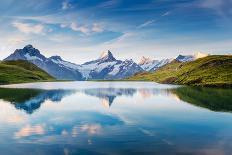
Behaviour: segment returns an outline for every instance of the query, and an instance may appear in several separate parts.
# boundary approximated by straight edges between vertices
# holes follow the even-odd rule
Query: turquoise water
[[[91,154],[231,154],[232,148],[232,90],[228,89],[198,88],[164,85],[152,83],[136,82],[59,82],[55,83],[41,83],[21,84],[6,86],[0,89],[0,154],[9,155],[23,154],[32,155],[39,154],[37,155],[50,154],[54,155]]]

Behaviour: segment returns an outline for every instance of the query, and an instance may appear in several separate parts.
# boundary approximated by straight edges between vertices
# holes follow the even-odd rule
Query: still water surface
[[[28,155],[48,155],[97,154],[205,154],[231,154],[232,150],[232,89],[197,88],[163,85],[145,82],[56,82],[54,83],[41,83],[21,84],[6,86],[0,89],[0,154],[9,155],[27,154]]]

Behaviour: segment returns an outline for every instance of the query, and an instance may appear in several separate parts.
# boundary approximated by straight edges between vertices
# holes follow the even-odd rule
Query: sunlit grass
[[[232,85],[232,56],[212,55],[214,56],[208,56],[204,58],[197,59],[196,61],[183,63],[175,61],[171,62],[173,63],[168,64],[154,72],[150,73],[140,73],[136,75],[129,78],[128,80],[154,81],[156,82],[163,83],[184,84],[188,85],[211,86],[227,86],[231,87]]]
[[[0,84],[22,83],[27,82],[45,81],[49,81],[54,80],[54,78],[44,71],[33,64],[26,61],[3,61],[5,62],[0,62]]]

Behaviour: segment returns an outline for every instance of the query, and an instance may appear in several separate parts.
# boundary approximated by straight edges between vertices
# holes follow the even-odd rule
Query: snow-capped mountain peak
[[[101,60],[105,60],[114,61],[116,60],[110,50],[104,52],[100,55],[99,59]]]
[[[142,69],[146,71],[154,71],[159,68],[165,65],[166,64],[171,62],[173,60],[171,59],[167,59],[157,60],[153,60],[149,58],[147,58],[143,56],[140,61],[139,64]]]
[[[34,48],[31,44],[29,44],[27,45],[22,49],[33,49]]]
[[[23,49],[22,51],[24,55],[28,53],[29,55],[33,56],[37,56],[41,55],[39,51],[40,50],[35,49],[32,45],[28,44],[30,45],[26,45]]]
[[[78,70],[81,66],[70,62],[64,60],[59,56],[53,56],[49,58],[51,61],[57,64],[62,67],[64,67],[68,69]]]
[[[194,60],[194,56],[192,55],[177,55],[179,56],[175,59],[180,62],[184,62],[193,61]]]
[[[139,65],[131,59],[128,59],[124,61],[116,59],[110,51],[103,52],[99,58],[91,61],[89,61],[80,65],[67,61],[63,60],[60,56],[52,56],[48,58],[41,54],[39,50],[35,48],[31,45],[28,45],[21,49],[16,49],[14,53],[9,56],[3,60],[26,60],[34,64],[48,72],[51,75],[58,79],[84,80],[91,79],[123,79],[130,76],[134,75],[136,73],[144,71],[153,71],[165,64],[170,62],[169,59],[164,59],[160,61],[158,60],[152,60],[143,56]]]
[[[144,56],[143,55],[138,64],[141,65],[148,64],[146,63],[151,63],[153,61],[149,58]]]
[[[44,61],[46,58],[42,55],[40,53],[38,49],[35,49],[32,45],[28,45],[26,46],[22,49],[16,49],[13,54],[12,54],[3,60],[21,60],[36,61]]]
[[[199,58],[202,58],[207,56],[209,55],[204,53],[198,52],[192,55],[179,55],[176,59],[177,61],[182,62],[186,62],[193,61]]]
[[[58,61],[62,61],[62,58],[59,56],[51,56],[50,59]]]
[[[122,63],[127,64],[131,64],[136,63],[131,59],[127,59]]]
[[[58,79],[63,79],[67,80],[68,79],[81,80],[82,78],[82,76],[80,72],[78,71],[79,65],[78,65],[62,60],[62,58],[58,56],[55,56],[48,58],[41,54],[39,50],[35,48],[31,45],[28,45],[21,49],[16,49],[14,53],[9,56],[5,59],[3,60],[26,60],[34,64],[47,72],[54,77]]]

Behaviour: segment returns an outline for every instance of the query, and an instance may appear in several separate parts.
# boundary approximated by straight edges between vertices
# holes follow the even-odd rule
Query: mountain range
[[[112,53],[108,49],[108,51],[102,53],[99,58],[86,62],[82,64],[77,64],[64,60],[59,56],[44,57],[39,50],[35,48],[31,45],[28,45],[21,49],[16,49],[13,54],[4,59],[4,61],[15,60],[25,60],[30,62],[34,64],[48,73],[57,79],[64,80],[111,80],[124,79],[133,75],[140,72],[152,72],[174,60],[174,59],[153,60],[149,58],[142,57],[140,62],[138,64],[131,59],[122,61],[115,58]],[[180,55],[175,59],[181,62],[192,61],[196,59],[202,55],[203,58],[204,54],[197,54],[199,55],[194,55],[186,56]]]
[[[154,72],[137,73],[137,74],[132,76],[127,80],[134,81],[154,81],[160,83],[177,84],[181,85],[185,85],[215,87],[227,87],[231,88],[232,86],[232,56],[230,55],[212,55],[201,58],[200,58],[194,61],[184,62],[182,62],[175,60],[168,64],[162,67],[161,67]]]

